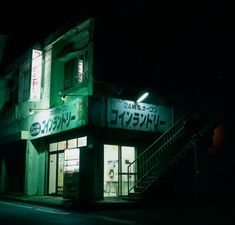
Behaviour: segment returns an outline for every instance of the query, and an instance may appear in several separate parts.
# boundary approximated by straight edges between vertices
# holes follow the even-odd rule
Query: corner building
[[[144,91],[144,83],[143,89],[130,87],[126,83],[122,86],[120,77],[128,79],[128,75],[125,70],[129,55],[125,43],[125,36],[116,32],[110,33],[102,22],[93,18],[89,18],[78,24],[64,27],[47,37],[43,42],[35,44],[6,68],[1,76],[2,89],[1,118],[0,186],[0,193],[15,193],[29,195],[46,195],[61,196],[68,198],[97,200],[108,197],[125,197],[142,193],[155,183],[159,175],[155,171],[164,172],[164,165],[168,167],[169,163],[177,154],[165,154],[156,142],[159,138],[161,145],[164,149],[181,136],[173,136],[182,131],[182,115],[191,110],[189,103],[181,104],[184,100],[175,100],[176,105],[169,101],[169,97],[161,94],[145,102],[136,102],[137,97]],[[191,139],[187,139],[181,149],[192,146]],[[155,178],[145,187],[143,182],[149,180],[150,172]]]

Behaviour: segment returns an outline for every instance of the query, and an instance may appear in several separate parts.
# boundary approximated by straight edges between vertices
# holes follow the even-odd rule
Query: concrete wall
[[[80,176],[79,195],[79,199],[84,200],[94,200],[94,199],[98,200],[103,198],[103,146],[100,141],[99,136],[96,132],[95,132],[91,134],[93,140],[88,143],[89,147],[87,147],[81,148],[80,155]]]
[[[45,172],[46,166],[46,152],[44,149],[44,145],[35,145],[30,141],[27,142],[26,157],[26,168],[25,189],[25,194],[28,195],[44,195],[45,193],[45,178],[46,170]]]

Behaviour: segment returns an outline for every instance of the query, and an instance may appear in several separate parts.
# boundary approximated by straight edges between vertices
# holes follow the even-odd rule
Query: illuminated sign
[[[66,149],[65,152],[65,160],[64,171],[67,172],[79,172],[79,168],[80,162],[79,158],[80,158],[79,156],[80,152],[79,154],[79,149],[77,148],[73,149]]]
[[[172,109],[168,107],[154,105],[150,104],[142,103],[137,103],[132,101],[124,100],[109,98],[108,103],[108,115],[107,113],[108,121],[108,126],[113,128],[117,128],[137,130],[147,131],[164,132],[172,125]]]
[[[78,81],[80,84],[83,80],[83,72],[84,74],[83,65],[83,60],[79,59],[78,66]]]
[[[33,50],[32,53],[32,57],[31,74],[31,78],[30,95],[30,100],[33,101],[39,101],[40,99],[41,89],[41,85],[42,67],[42,51],[37,50]]]
[[[80,98],[73,101],[72,101],[59,107],[47,110],[43,110],[43,112],[40,112],[29,118],[29,127],[30,139],[38,138],[44,136],[60,132],[82,126],[87,124],[87,98]]]

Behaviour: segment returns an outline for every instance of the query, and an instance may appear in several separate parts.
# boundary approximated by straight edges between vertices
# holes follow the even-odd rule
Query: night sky
[[[143,56],[140,61],[149,61],[149,66],[147,70],[141,72],[158,73],[162,73],[165,77],[169,76],[179,80],[191,77],[214,79],[221,81],[231,78],[234,72],[234,56],[233,52],[235,43],[235,27],[233,23],[234,18],[233,7],[224,1],[163,1],[141,0],[94,1],[75,1],[70,1],[68,0],[63,3],[58,2],[45,6],[48,1],[29,2],[19,1],[12,3],[6,3],[1,7],[0,20],[0,33],[9,36],[9,42],[7,56],[14,57],[38,41],[44,38],[54,30],[73,18],[82,19],[91,16],[118,24],[131,33],[133,39],[136,43],[140,40],[149,40],[155,42],[153,51],[150,46],[145,46],[145,53],[153,57],[150,59]]]

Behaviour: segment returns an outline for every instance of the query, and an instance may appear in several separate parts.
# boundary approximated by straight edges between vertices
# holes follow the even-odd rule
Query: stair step
[[[207,111],[201,111],[201,110],[192,114],[192,112],[185,117],[178,121],[172,128],[169,132],[162,136],[164,138],[160,139],[148,148],[146,150],[142,156],[141,160],[136,160],[136,162],[140,162],[141,174],[136,176],[137,180],[135,184],[136,185],[134,193],[130,193],[131,197],[144,194],[140,192],[147,190],[146,189],[154,182],[168,170],[174,168],[177,163],[179,163],[186,153],[190,151],[194,147],[191,137],[186,134],[183,127],[184,121],[189,118],[192,117],[196,118],[200,123],[198,124],[199,132],[202,138],[213,126],[218,123],[216,118],[212,118],[208,115]],[[150,176],[146,176],[147,173]],[[169,141],[168,143],[165,141]]]

